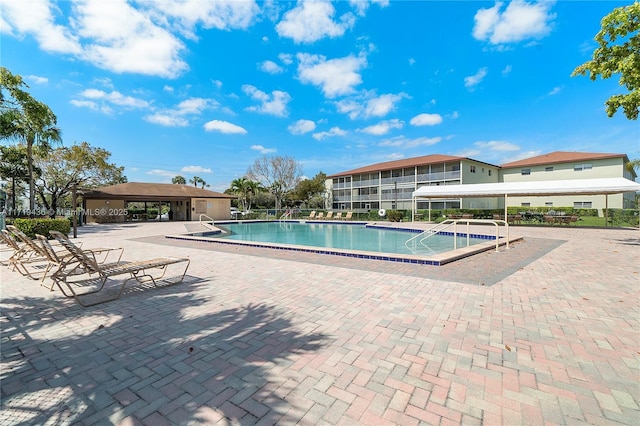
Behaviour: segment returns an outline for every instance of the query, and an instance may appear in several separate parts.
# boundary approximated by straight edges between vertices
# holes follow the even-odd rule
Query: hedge
[[[71,222],[67,219],[30,219],[16,218],[13,222],[14,225],[32,239],[38,234],[51,238],[49,231],[54,230],[58,231],[66,235],[70,234],[71,226]]]

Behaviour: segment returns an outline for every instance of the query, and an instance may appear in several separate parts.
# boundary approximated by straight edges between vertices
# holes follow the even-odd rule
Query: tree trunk
[[[32,216],[35,209],[35,188],[33,176],[33,148],[34,138],[30,135],[27,140],[27,153],[29,181],[29,204],[30,216]]]

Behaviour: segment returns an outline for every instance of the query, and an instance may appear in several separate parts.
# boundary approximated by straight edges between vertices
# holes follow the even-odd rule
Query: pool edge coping
[[[348,257],[405,263],[440,266],[483,252],[508,245],[505,236],[501,237],[496,247],[495,237],[484,242],[429,256],[425,256],[405,254],[383,254],[372,252],[345,249],[323,248],[279,243],[269,243],[235,240],[224,240],[195,235],[203,231],[195,231],[182,234],[165,235],[164,237],[169,239],[251,247],[279,250],[283,250]],[[367,225],[369,222],[355,221],[341,223],[347,225]],[[522,240],[522,236],[510,236],[508,244]],[[295,221],[301,223],[332,223],[332,221]],[[220,231],[213,222],[211,232]],[[416,231],[406,228],[397,228],[406,231]],[[225,221],[217,223],[221,225],[229,222]],[[235,220],[230,223],[237,223]]]

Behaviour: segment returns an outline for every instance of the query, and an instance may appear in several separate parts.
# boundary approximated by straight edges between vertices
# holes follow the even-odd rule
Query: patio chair
[[[135,261],[120,261],[99,265],[91,254],[83,250],[76,245],[63,234],[57,231],[50,231],[51,235],[63,246],[68,250],[71,255],[68,259],[63,261],[58,270],[50,276],[65,296],[74,298],[79,305],[86,307],[118,299],[122,294],[127,283],[132,280],[142,284],[151,282],[155,287],[159,287],[158,283],[162,281],[167,285],[176,284],[183,281],[190,263],[190,258],[166,257]],[[93,301],[88,296],[97,294],[105,290],[107,282],[117,282],[115,295]],[[172,279],[164,278],[170,266],[184,264],[184,268]]]
[[[342,212],[337,212],[335,216],[332,218],[335,220],[341,220],[342,218]]]
[[[6,260],[1,260],[0,264],[11,267],[13,270],[14,268],[12,262],[15,257],[19,257],[26,253],[22,245],[17,242],[12,236],[9,231],[5,229],[0,229],[0,240],[7,247],[3,247],[1,251],[4,252],[9,253],[9,258]]]
[[[344,217],[343,220],[351,220],[353,215],[353,212],[352,211],[348,211]]]
[[[305,218],[308,219],[314,219],[316,215],[316,211],[314,210],[313,212],[312,210],[308,217],[307,215]]]
[[[34,280],[44,278],[48,261],[43,254],[40,246],[19,229],[13,225],[6,225],[6,230],[3,231],[3,241],[12,242],[12,247],[14,251],[13,255],[8,260],[8,266],[13,270],[18,272],[24,276]]]
[[[327,214],[325,218],[326,220],[330,220],[333,219],[333,213],[334,215],[333,211],[329,211],[328,213],[327,211]]]
[[[44,285],[44,281],[48,273],[55,267],[60,268],[66,261],[70,259],[71,255],[63,246],[62,250],[56,250],[45,236],[36,234],[36,237],[41,249],[41,254],[47,259],[48,263],[47,267],[41,280],[41,285]],[[113,264],[120,263],[124,248],[93,248],[82,251],[91,256],[99,265],[105,265],[109,262]],[[51,286],[47,287],[52,291],[56,283],[52,281]],[[66,238],[68,238],[62,234]]]
[[[323,219],[324,217],[324,213],[322,212],[320,212],[316,214],[315,219],[318,220]]]

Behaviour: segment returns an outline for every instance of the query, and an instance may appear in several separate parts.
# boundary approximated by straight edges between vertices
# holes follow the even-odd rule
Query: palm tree
[[[193,178],[188,181],[193,184],[195,187],[203,180],[200,177],[196,176],[193,177]]]
[[[186,184],[186,181],[184,177],[179,175],[178,175],[173,178],[172,179],[172,184]]]
[[[30,210],[33,211],[35,207],[35,194],[33,161],[34,149],[47,153],[51,148],[53,143],[61,142],[61,131],[57,125],[57,117],[47,105],[34,99],[30,94],[21,89],[22,86],[28,87],[19,75],[13,75],[5,67],[0,67],[0,89],[4,89],[9,93],[10,97],[6,99],[3,93],[0,97],[0,138],[18,140],[26,143],[30,194]]]
[[[243,211],[250,211],[253,198],[254,198],[255,194],[262,190],[262,187],[259,182],[257,182],[243,177],[234,180],[231,184],[231,189],[234,194],[237,195],[242,206]]]

